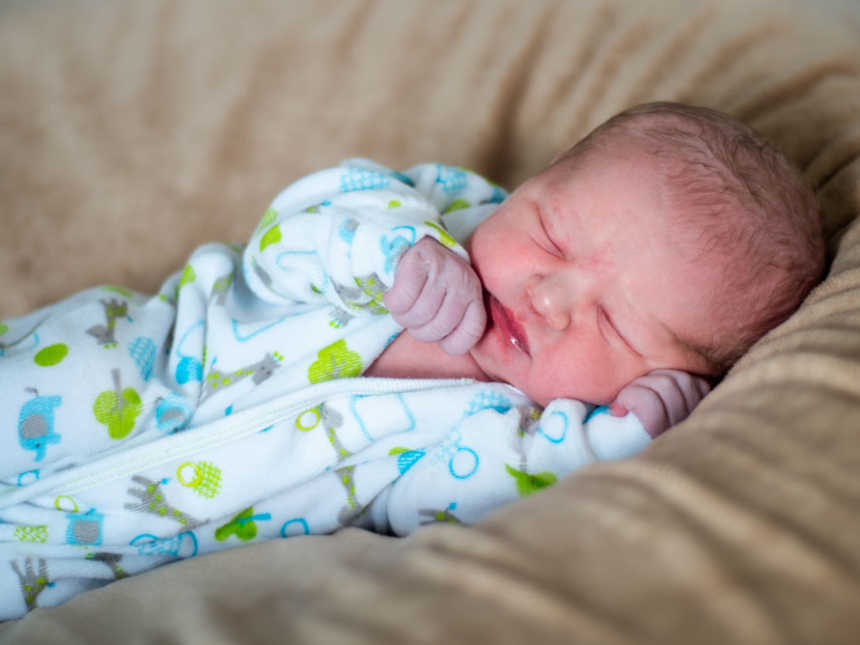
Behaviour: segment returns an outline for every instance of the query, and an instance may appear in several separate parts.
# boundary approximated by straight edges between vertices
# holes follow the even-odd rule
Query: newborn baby
[[[823,272],[824,252],[813,196],[794,169],[747,127],[713,111],[670,104],[635,107],[609,121],[511,194],[464,170],[428,163],[400,173],[366,161],[352,161],[298,180],[276,197],[246,246],[203,245],[154,297],[111,286],[91,289],[0,326],[0,483],[0,620],[63,601],[82,591],[175,560],[256,541],[358,526],[402,535],[432,521],[471,522],[595,460],[627,457],[688,414],[715,380],[760,336],[793,312]]]
[[[398,266],[395,283],[383,300],[397,321],[407,329],[370,369],[370,375],[463,375],[511,383],[542,405],[562,396],[611,405],[613,415],[633,410],[653,437],[685,417],[708,390],[708,380],[719,376],[763,333],[788,317],[822,275],[824,252],[814,196],[786,159],[743,124],[711,110],[659,102],[632,108],[610,120],[521,186],[475,230],[467,244],[472,265],[431,238],[424,238],[407,251]],[[461,357],[455,361],[438,350]],[[437,348],[416,341],[437,342]]]

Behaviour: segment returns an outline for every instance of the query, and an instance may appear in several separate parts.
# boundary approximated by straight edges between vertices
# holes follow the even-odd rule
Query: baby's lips
[[[529,355],[529,348],[524,329],[515,318],[512,312],[505,307],[497,298],[491,296],[489,310],[490,316],[507,338],[511,345],[524,354]]]

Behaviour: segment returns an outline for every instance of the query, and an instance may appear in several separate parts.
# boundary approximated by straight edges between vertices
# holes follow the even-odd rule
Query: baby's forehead
[[[568,206],[579,216],[598,226],[603,225],[609,215],[608,210],[632,220],[641,220],[644,214],[652,215],[645,218],[649,227],[678,227],[686,222],[681,216],[689,206],[674,197],[689,179],[680,170],[670,168],[641,146],[627,142],[612,148],[595,148],[587,153],[563,160],[557,172],[555,165],[544,172],[549,173],[548,193],[563,210]]]

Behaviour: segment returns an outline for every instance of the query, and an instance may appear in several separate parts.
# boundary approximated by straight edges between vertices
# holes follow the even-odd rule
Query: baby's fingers
[[[481,338],[486,322],[480,280],[472,267],[464,260],[432,238],[424,238],[407,250],[400,259],[393,286],[383,297],[383,301],[396,322],[407,330],[415,339],[427,342],[438,342],[443,350],[450,354],[461,354],[467,351]]]
[[[428,281],[428,265],[421,253],[413,245],[400,259],[395,276],[394,284],[383,296],[383,303],[396,319],[398,315],[408,312],[420,297]]]
[[[398,311],[389,307],[390,312],[397,323],[412,332],[434,323],[439,324],[441,322],[440,317],[448,295],[445,286],[437,280],[427,279],[420,292],[408,309]],[[412,334],[420,340],[430,340],[420,335]],[[432,340],[437,340],[449,332],[450,328],[443,332],[445,333]],[[383,296],[383,301],[388,307],[388,303]],[[451,324],[456,324],[455,319]],[[452,317],[449,312],[448,318]]]
[[[460,355],[465,353],[475,345],[483,334],[486,324],[486,314],[482,301],[474,300],[467,305],[464,315],[454,331],[440,341],[439,345],[445,352],[451,355]]]
[[[611,406],[613,413],[617,410],[634,413],[650,436],[656,437],[672,425],[667,408],[662,399],[655,390],[642,383],[638,379],[621,390]]]
[[[486,317],[482,303],[476,298],[470,297],[468,292],[449,290],[445,295],[444,301],[430,320],[423,325],[407,327],[411,336],[419,340],[427,342],[439,342],[441,348],[450,354],[461,354],[468,350],[479,339],[485,325]]]
[[[702,398],[706,395],[710,388],[705,379],[677,370],[657,370],[636,379],[621,391],[613,404],[613,410],[625,409],[634,412],[651,436],[656,436],[668,428],[681,422],[689,415]]]
[[[711,389],[709,382],[703,378],[680,370],[666,369],[655,370],[644,377],[658,376],[662,379],[654,385],[661,394],[664,390],[673,389],[680,393],[686,403],[686,418]]]

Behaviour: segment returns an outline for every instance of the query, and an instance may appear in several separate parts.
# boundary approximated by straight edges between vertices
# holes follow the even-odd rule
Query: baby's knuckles
[[[636,379],[620,391],[613,405],[634,413],[652,437],[659,435],[671,426],[681,422],[688,416],[710,389],[708,383],[702,378],[680,370],[657,370]]]
[[[406,251],[397,267],[394,286],[383,298],[397,322],[405,327],[416,339],[427,342],[440,342],[441,347],[449,353],[462,354],[476,342],[483,330],[485,318],[482,301],[482,285],[475,271],[466,261],[434,239],[428,237],[421,240]]]
[[[461,301],[468,301],[481,298],[482,286],[477,274],[467,261],[432,238],[424,238],[414,246],[424,261],[428,280],[435,283],[450,295]]]
[[[655,437],[667,429],[669,425],[669,420],[663,399],[653,390],[635,381],[622,389],[613,405],[633,413],[639,420],[650,436]]]

